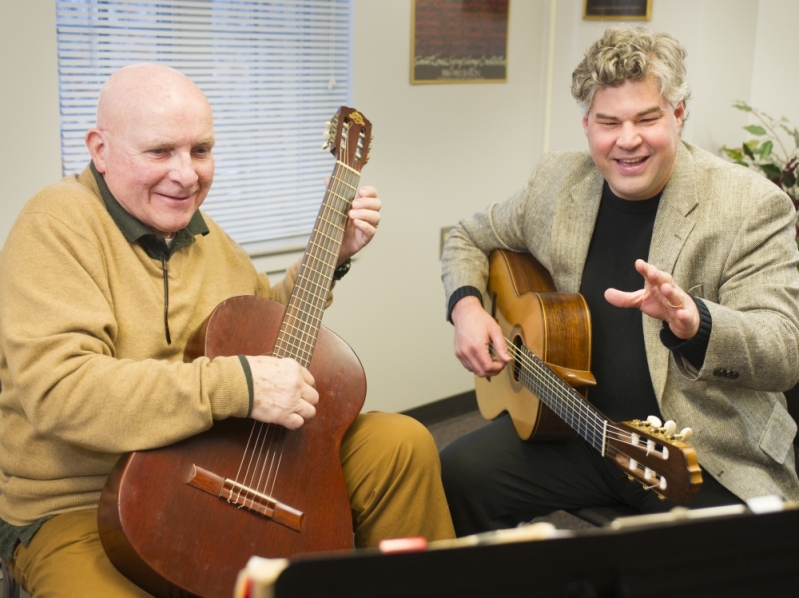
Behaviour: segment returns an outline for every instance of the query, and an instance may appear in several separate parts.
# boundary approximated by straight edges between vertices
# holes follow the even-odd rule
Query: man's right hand
[[[314,387],[314,379],[310,372],[293,359],[267,356],[247,356],[253,379],[254,402],[251,417],[265,423],[276,423],[292,430],[300,428],[306,421],[314,417],[316,411],[315,406],[320,398]]]
[[[480,377],[484,377],[497,375],[511,359],[501,328],[497,323],[483,308],[478,298],[474,296],[467,296],[457,302],[452,311],[451,318],[455,328],[455,354],[465,368]],[[493,346],[494,351],[498,358],[494,359],[489,352],[489,344]]]

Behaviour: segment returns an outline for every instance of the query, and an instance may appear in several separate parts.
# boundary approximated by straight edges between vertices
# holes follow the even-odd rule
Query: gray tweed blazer
[[[758,174],[683,142],[678,154],[676,167],[664,190],[654,225],[648,261],[671,274],[681,287],[704,300],[712,315],[712,329],[704,365],[700,371],[666,349],[659,340],[660,321],[644,316],[644,333],[647,359],[655,392],[663,415],[695,430],[691,443],[704,470],[742,499],[774,493],[790,500],[799,500],[799,483],[795,469],[792,442],[798,427],[786,410],[783,392],[799,381],[799,260],[794,231],[796,213],[789,199],[777,187]],[[531,252],[549,270],[559,291],[578,292],[602,192],[603,179],[587,152],[567,151],[545,155],[525,188],[514,196],[460,222],[447,239],[442,258],[442,274],[447,300],[456,289],[469,285],[484,290],[487,279],[487,255],[496,248]]]

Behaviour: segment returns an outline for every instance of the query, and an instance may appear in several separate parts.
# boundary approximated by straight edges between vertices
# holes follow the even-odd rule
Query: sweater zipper
[[[166,342],[171,345],[171,338],[168,320],[168,308],[169,304],[168,291],[168,263],[167,259],[163,258],[161,259],[162,264],[164,284],[164,318]]]

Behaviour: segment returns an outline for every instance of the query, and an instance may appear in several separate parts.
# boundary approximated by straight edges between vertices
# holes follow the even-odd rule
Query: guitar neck
[[[610,421],[548,367],[544,363],[540,358],[524,346],[517,346],[509,344],[515,360],[508,366],[514,368],[515,377],[531,392],[576,432],[604,456],[606,451]]]
[[[318,336],[324,309],[331,286],[346,226],[347,216],[356,193],[361,173],[339,161],[335,166],[300,268],[273,351],[273,356],[293,358],[305,367],[309,365]]]

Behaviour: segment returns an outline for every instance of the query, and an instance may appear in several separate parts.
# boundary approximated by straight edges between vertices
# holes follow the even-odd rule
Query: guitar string
[[[645,448],[634,443],[631,433],[616,426],[588,403],[570,386],[545,365],[535,354],[525,347],[520,348],[506,338],[507,344],[512,355],[524,366],[521,372],[536,376],[537,371],[542,373],[530,384],[538,383],[540,387],[560,397],[561,401],[567,407],[572,418],[565,417],[562,410],[544,401],[549,407],[597,450],[602,452],[602,444],[597,444],[599,438],[614,440],[622,444],[641,449]],[[645,480],[647,468],[631,455],[612,444],[603,443],[606,447],[604,453],[614,458],[620,454],[628,459],[626,471],[631,471],[630,463],[636,463],[636,472],[642,472]],[[583,412],[582,420],[590,430],[575,424],[574,418],[579,416]],[[589,416],[602,425],[593,424],[588,418]],[[660,485],[656,482],[647,488],[655,488]],[[650,468],[655,475],[663,475]],[[652,451],[648,449],[647,456]],[[573,405],[577,405],[576,411]]]
[[[338,162],[328,187],[332,189],[332,193],[338,201],[323,202],[323,212],[325,217],[319,216],[325,226],[336,228],[335,234],[328,228],[331,234],[326,236],[331,240],[331,249],[334,245],[336,249],[334,253],[337,259],[343,238],[345,226],[335,226],[333,219],[328,213],[332,208],[339,216],[339,221],[346,225],[347,213],[355,196],[360,175],[355,170],[338,168]],[[324,289],[324,294],[316,293],[319,313],[323,310],[332,281],[332,275],[335,268],[335,259],[326,269],[324,275],[320,274],[315,282],[320,289]],[[276,469],[270,490],[270,496],[274,491],[274,487],[276,483],[278,470]],[[281,442],[278,469],[286,445]],[[342,163],[344,149],[343,145],[340,149],[339,163]],[[309,367],[311,362],[309,357],[304,366]],[[349,188],[349,193],[344,189],[345,186]],[[343,195],[346,191],[350,198]],[[318,327],[316,333],[318,337]]]
[[[641,483],[648,489],[660,488],[665,491],[665,487],[661,486],[661,480],[665,477],[653,468],[647,468],[631,455],[612,444],[606,444],[604,454],[615,460],[629,475],[637,474]],[[578,395],[575,391],[544,365],[542,361],[528,349],[524,351],[508,344],[513,347],[512,351],[520,356],[519,360],[527,363],[528,367],[525,371],[533,375],[537,370],[544,371],[550,392],[567,391],[570,395]],[[608,429],[612,432],[604,438],[617,441],[632,447],[635,446],[630,432],[621,429],[605,418],[580,397],[576,396],[567,396],[565,401],[575,403],[580,407],[580,411],[588,412],[596,419],[602,419],[609,424]],[[578,433],[583,432],[582,436],[598,450],[602,452],[596,441],[596,433],[593,439],[589,439],[587,430],[575,428]],[[618,460],[618,455],[623,455],[627,460],[627,464]],[[568,424],[568,420],[556,409],[552,409],[561,416]],[[586,420],[587,424],[591,427],[591,423]],[[650,482],[647,486],[644,481]]]
[[[300,271],[304,275],[296,282],[298,291],[289,307],[275,347],[280,356],[293,357],[304,366],[308,368],[322,317],[314,315],[323,311],[335,267],[335,261],[322,259],[312,251],[308,251]],[[352,200],[343,195],[349,189],[349,194],[354,198],[360,173],[350,168],[338,168],[345,165],[339,161],[334,169],[323,206],[309,244],[309,249],[319,248],[327,255],[337,258],[344,232],[344,226],[335,223],[336,219],[346,225],[347,212]],[[253,488],[258,492],[272,496],[277,479],[285,445],[286,427],[255,422],[258,426],[266,429],[265,437],[276,439],[274,443],[270,440],[257,483],[242,484],[245,488]],[[314,292],[308,286],[313,285],[323,292]],[[257,463],[262,459],[259,453],[253,472],[257,470]],[[249,441],[241,462],[244,463],[249,445]],[[312,311],[299,308],[303,304],[308,305]],[[319,269],[316,261],[320,261],[325,271]],[[263,473],[268,463],[269,469],[264,478]],[[325,217],[329,211],[334,216]],[[298,317],[298,314],[304,314],[306,318]],[[257,452],[262,452],[264,443]],[[273,443],[277,447],[272,450]]]

